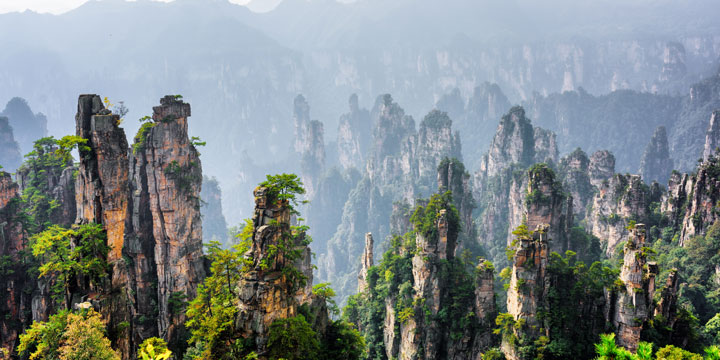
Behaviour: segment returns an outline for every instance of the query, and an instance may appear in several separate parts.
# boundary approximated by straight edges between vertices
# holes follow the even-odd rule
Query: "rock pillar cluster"
[[[76,120],[77,135],[87,140],[88,149],[80,150],[80,164],[76,185],[77,223],[100,223],[106,231],[110,250],[107,259],[112,268],[111,284],[105,292],[102,312],[109,317],[111,327],[125,322],[130,325],[118,330],[114,341],[125,358],[130,358],[137,346],[143,339],[154,336],[163,337],[175,348],[184,348],[183,329],[184,316],[183,301],[194,298],[196,288],[204,276],[202,253],[202,231],[199,196],[202,178],[199,155],[188,136],[187,119],[190,115],[190,106],[173,96],[161,98],[161,105],[153,108],[152,120],[143,126],[132,148],[128,146],[123,129],[119,127],[119,117],[106,110],[98,95],[80,95]]]

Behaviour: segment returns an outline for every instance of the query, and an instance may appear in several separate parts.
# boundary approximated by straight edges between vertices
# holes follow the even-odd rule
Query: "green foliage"
[[[339,309],[334,299],[333,299],[336,295],[335,291],[330,287],[330,283],[319,283],[321,284],[314,285],[312,289],[313,294],[324,300],[328,305],[329,310],[335,315],[339,314]]]
[[[18,353],[31,359],[96,360],[119,360],[120,356],[110,347],[110,342],[105,335],[105,324],[98,313],[90,309],[77,312],[62,311],[50,317],[47,322],[36,322],[20,336],[20,343],[17,349]]]
[[[425,207],[421,206],[417,206],[410,220],[416,232],[421,234],[428,239],[433,239],[437,238],[437,223],[440,218],[441,210],[445,210],[448,223],[448,238],[455,238],[460,231],[460,225],[459,214],[453,203],[452,194],[449,190],[441,194],[433,194]]]
[[[353,360],[357,360],[362,359],[365,354],[366,345],[364,339],[358,331],[353,325],[344,321],[334,321],[329,326],[322,344],[322,359]]]
[[[155,337],[150,337],[152,338],[145,339],[139,347],[138,352],[139,358],[143,360],[167,360],[172,356],[172,352],[167,348],[167,343],[162,339]]]
[[[201,146],[206,146],[206,142],[201,140],[199,137],[195,136],[194,136],[189,140],[191,140],[191,144],[196,147]]]
[[[97,224],[85,224],[83,225],[75,225],[69,229],[55,225],[31,238],[30,245],[33,255],[39,264],[39,277],[49,279],[54,299],[58,303],[64,302],[66,307],[70,307],[70,284],[81,274],[90,284],[99,285],[105,280],[109,268],[106,259],[110,249],[106,244],[106,235],[101,225]]]
[[[91,151],[91,148],[87,144],[88,140],[78,136],[74,135],[67,135],[62,138],[56,142],[59,148],[55,152],[60,155],[64,163],[71,163],[72,161],[71,151],[76,148],[78,149],[80,153],[85,153]]]
[[[604,318],[602,313],[578,306],[577,304],[589,304],[604,296],[604,290],[613,286],[615,281],[618,277],[618,271],[597,262],[588,267],[581,261],[577,260],[576,254],[571,251],[567,251],[564,257],[554,252],[550,254],[547,270],[550,281],[550,285],[547,300],[547,307],[539,308],[538,315],[545,328],[549,329],[549,336],[551,340],[545,349],[546,355],[552,358],[561,358],[570,354],[583,358],[590,358],[594,350],[595,335],[591,324],[604,324]]]
[[[295,208],[300,201],[298,200],[297,196],[305,194],[305,190],[302,182],[298,176],[294,174],[284,174],[272,175],[267,175],[265,180],[258,185],[267,189],[268,202],[273,203],[277,201],[283,202],[287,202],[292,214],[299,214]]]
[[[35,141],[33,151],[25,155],[25,162],[16,172],[25,174],[25,182],[21,200],[22,212],[19,219],[23,224],[23,228],[32,234],[40,232],[52,225],[52,219],[60,208],[61,204],[50,196],[51,191],[50,186],[51,179],[58,179],[66,167],[73,163],[69,154],[72,146],[81,144],[78,139],[72,140],[65,136],[63,144],[65,150],[58,148],[58,142],[52,137],[46,137]]]
[[[703,357],[701,355],[692,353],[686,350],[676,347],[672,345],[668,345],[658,350],[656,354],[656,359],[659,360],[703,360]]]
[[[153,122],[151,117],[145,116],[139,120],[142,124],[140,128],[134,138],[134,142],[132,146],[133,150],[133,154],[137,154],[145,149],[147,138],[150,134],[150,130],[158,124]]]
[[[229,358],[233,356],[240,356],[239,351],[243,350],[239,343],[240,336],[234,332],[233,327],[237,310],[237,295],[235,291],[236,284],[240,281],[242,274],[246,272],[251,262],[243,257],[244,253],[250,249],[251,243],[249,238],[245,238],[230,249],[223,249],[217,240],[206,245],[206,257],[211,261],[210,274],[197,289],[197,296],[188,304],[186,312],[187,319],[184,325],[190,330],[191,336],[188,343],[196,345],[203,358],[208,358],[213,354],[223,354]]]
[[[615,334],[600,334],[601,340],[599,343],[595,344],[595,351],[598,356],[596,359],[599,360],[632,360],[636,359],[633,354],[621,347],[617,346],[615,339]]]
[[[189,199],[193,198],[192,191],[194,185],[200,184],[202,180],[202,176],[197,163],[192,161],[182,166],[177,160],[173,160],[168,164],[164,170],[164,172],[168,177],[174,181],[175,185],[179,192],[185,194]]]
[[[168,301],[168,308],[170,315],[175,315],[183,313],[186,308],[187,304],[188,304],[186,300],[188,295],[182,292],[174,292],[169,295]]]
[[[321,345],[316,333],[315,333],[302,314],[297,316],[285,319],[280,319],[273,322],[270,327],[267,347],[269,351],[269,359],[306,360],[320,359]]]

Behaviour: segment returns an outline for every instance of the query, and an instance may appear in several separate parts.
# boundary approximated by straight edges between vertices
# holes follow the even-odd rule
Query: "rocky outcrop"
[[[128,216],[129,190],[128,145],[124,130],[119,127],[119,116],[113,114],[105,108],[99,96],[95,95],[81,95],[78,101],[78,111],[76,117],[76,135],[87,140],[88,150],[80,150],[81,159],[76,184],[77,222],[82,224],[91,223],[102,224],[106,230],[110,250],[107,261],[114,263],[121,261],[124,242],[126,220]]]
[[[438,166],[437,171],[437,180],[439,192],[451,191],[453,198],[453,202],[460,216],[463,231],[460,233],[458,242],[459,246],[467,248],[473,248],[476,244],[476,237],[477,235],[472,214],[477,205],[473,197],[469,174],[465,169],[463,163],[456,159],[449,159],[445,158]],[[396,233],[401,234],[408,230]]]
[[[615,157],[608,150],[601,150],[592,154],[588,167],[590,182],[593,186],[598,187],[605,181],[610,179],[615,173]]]
[[[357,288],[357,268],[350,265],[357,263],[362,253],[365,233],[372,232],[375,238],[383,239],[388,235],[393,202],[404,200],[413,205],[415,199],[424,197],[437,190],[437,167],[444,157],[460,159],[459,136],[452,131],[452,122],[446,114],[438,111],[432,111],[423,119],[417,131],[412,117],[406,116],[403,109],[388,94],[377,97],[376,105],[371,113],[374,118],[375,127],[370,152],[366,162],[366,173],[350,193],[343,209],[342,221],[328,244],[327,252],[319,257],[322,271],[317,275],[323,281],[329,281],[335,285],[342,299]]]
[[[506,263],[504,251],[510,237],[511,224],[516,226],[522,223],[525,210],[525,200],[529,184],[526,171],[532,164],[545,163],[552,167],[557,161],[557,150],[554,133],[533,127],[522,107],[514,107],[501,119],[489,150],[482,158],[479,172],[475,173],[473,178],[474,198],[478,199],[479,215],[477,222],[478,241],[485,245],[493,262],[499,264]]]
[[[636,224],[629,238],[624,247],[624,260],[620,275],[623,285],[618,291],[612,320],[616,330],[618,344],[634,352],[640,340],[641,331],[647,320],[652,319],[652,309],[655,290],[655,277],[658,273],[657,265],[647,260],[645,224]]]
[[[646,183],[657,182],[661,184],[666,184],[673,169],[673,161],[670,157],[666,130],[664,126],[661,126],[656,129],[652,138],[645,149],[641,159],[639,173],[642,178]]]
[[[714,110],[711,116],[709,125],[707,131],[706,130],[705,144],[703,152],[703,160],[707,160],[716,153],[720,145],[720,110]]]
[[[101,223],[106,232],[110,251],[107,259],[111,266],[112,277],[100,296],[102,313],[108,318],[114,343],[125,359],[133,357],[138,344],[146,338],[155,336],[165,338],[174,350],[186,347],[183,332],[184,312],[181,307],[184,299],[193,298],[197,286],[204,277],[202,253],[202,230],[200,208],[201,167],[198,153],[190,141],[187,130],[187,119],[190,114],[190,106],[173,96],[163,97],[160,106],[154,107],[152,120],[143,125],[132,148],[128,147],[124,131],[119,126],[119,117],[107,110],[98,95],[80,95],[76,120],[77,135],[87,140],[87,149],[80,149],[80,162],[75,190],[77,209],[76,223]]]
[[[339,120],[337,139],[338,158],[341,166],[346,169],[353,167],[360,170],[364,170],[366,158],[371,139],[371,120],[369,111],[366,109],[361,109],[358,104],[358,96],[354,94],[349,97],[349,113],[343,114]]]
[[[227,224],[222,211],[222,193],[218,182],[214,177],[210,178],[203,176],[202,189],[200,193],[201,203],[201,212],[203,223],[203,243],[208,243],[211,241],[217,241],[228,245],[234,240],[229,238]]]
[[[586,209],[592,198],[595,190],[591,181],[589,173],[590,160],[587,156],[585,152],[579,148],[560,160],[558,168],[558,178],[561,179],[563,189],[568,192],[572,199],[573,214],[576,220],[581,220],[585,217]]]
[[[677,172],[673,172],[668,183],[668,189],[667,194],[662,204],[662,210],[670,219],[672,224],[679,232],[679,241],[682,246],[688,238],[697,235],[703,235],[708,228],[720,217],[715,209],[716,204],[720,199],[720,182],[718,170],[720,166],[720,158],[717,153],[699,165],[695,173],[691,174],[681,174]]]
[[[660,192],[657,186],[650,188],[642,180],[639,175],[629,175],[616,174],[608,181],[602,181],[592,201],[592,206],[587,212],[586,230],[601,240],[603,249],[608,256],[615,254],[617,245],[624,239],[629,236],[628,226],[630,221],[645,222],[649,214],[648,208],[651,202],[659,200]]]
[[[13,129],[10,125],[7,117],[0,116],[0,165],[6,170],[12,172],[20,166],[22,159],[19,146],[14,137],[13,133]]]
[[[153,120],[155,124],[145,138],[145,148],[135,156],[144,158],[147,181],[148,199],[153,227],[153,236],[155,243],[154,256],[157,274],[158,310],[158,332],[172,342],[180,344],[185,316],[184,311],[171,308],[170,299],[191,299],[195,297],[195,289],[205,276],[202,255],[202,225],[199,194],[201,189],[202,173],[199,154],[190,141],[187,119],[191,114],[190,105],[172,96],[166,96],[160,100],[161,105],[153,108]]]
[[[367,288],[367,273],[369,268],[373,266],[373,254],[374,242],[373,237],[371,233],[367,233],[365,237],[365,250],[362,256],[361,261],[361,265],[360,269],[358,273],[358,286],[357,293],[363,293]]]
[[[508,312],[513,318],[514,322],[522,325],[513,329],[516,337],[526,337],[530,339],[538,338],[542,333],[543,324],[538,315],[538,311],[543,308],[547,309],[547,296],[550,289],[550,283],[547,276],[547,269],[549,258],[548,239],[547,235],[548,225],[541,225],[529,236],[520,236],[513,247],[514,253],[512,260],[512,271],[507,296],[507,306]],[[509,340],[510,336],[505,335],[502,342],[502,351],[508,359],[516,359],[520,358],[514,343]]]
[[[479,354],[491,347],[495,343],[495,339],[490,330],[495,326],[495,319],[497,315],[496,296],[494,290],[494,267],[492,263],[481,258],[478,265],[475,269],[475,285],[474,312],[478,322],[478,326],[472,348],[472,354]]]
[[[302,179],[306,189],[308,198],[312,199],[316,192],[317,187],[325,167],[325,151],[323,123],[317,120],[310,120],[309,109],[309,105],[302,95],[298,95],[295,99],[294,104],[295,138],[295,151],[300,155],[300,167]]]
[[[573,198],[565,196],[564,190],[561,183],[555,179],[554,171],[544,164],[536,164],[527,173],[527,184],[526,191],[520,193],[524,194],[521,207],[511,206],[510,215],[510,228],[514,229],[523,224],[530,228],[538,228],[542,226],[547,226],[543,231],[552,242],[548,245],[551,251],[563,253],[567,250],[574,250],[569,238],[569,230],[573,224]],[[507,246],[512,246],[513,235],[509,234],[507,242]],[[511,191],[511,199],[513,199],[517,191]],[[511,204],[516,204],[517,200],[511,200]]]
[[[238,311],[235,323],[235,329],[244,339],[253,339],[257,354],[262,354],[266,351],[270,325],[276,320],[297,316],[299,307],[303,304],[313,305],[315,297],[312,293],[312,272],[310,248],[304,243],[304,233],[292,232],[290,228],[291,214],[287,201],[272,198],[267,188],[261,187],[255,190],[255,209],[253,219],[252,247],[247,255],[252,262],[249,271],[244,273],[238,285]],[[291,266],[298,270],[300,278],[290,278],[283,269]],[[327,311],[318,312],[323,319],[320,323],[328,324]],[[299,250],[299,258],[290,257],[292,250]],[[271,252],[270,248],[278,248],[278,251]],[[316,329],[317,332],[324,333],[324,329]]]
[[[19,187],[13,182],[9,173],[0,170],[0,308],[0,313],[4,314],[0,319],[0,353],[12,354],[19,340],[19,336],[26,327],[30,325],[32,318],[28,316],[31,310],[31,299],[27,290],[33,291],[34,282],[24,275],[26,270],[23,260],[23,253],[26,249],[26,235],[18,218],[20,214],[20,198]]]
[[[7,103],[5,108],[0,114],[2,116],[9,118],[9,124],[14,130],[14,136],[20,148],[21,155],[32,151],[34,142],[39,139],[47,136],[47,117],[41,113],[33,113],[26,100],[19,97],[14,97]]]

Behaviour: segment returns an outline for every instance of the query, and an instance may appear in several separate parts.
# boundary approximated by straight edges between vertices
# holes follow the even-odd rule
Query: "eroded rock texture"
[[[602,247],[608,256],[614,255],[618,243],[629,235],[628,225],[630,221],[645,222],[649,214],[649,206],[652,201],[660,200],[660,191],[657,185],[649,187],[643,182],[639,175],[629,175],[616,174],[608,181],[604,181],[600,184],[592,202],[592,208],[588,210],[586,229],[602,241]]]
[[[515,322],[525,322],[521,329],[513,329],[518,337],[525,336],[532,339],[542,335],[541,329],[543,325],[538,316],[538,310],[547,308],[547,300],[550,283],[546,273],[549,259],[547,229],[548,225],[539,225],[531,237],[522,237],[518,239],[514,249],[511,277],[507,295],[507,306],[508,312],[513,318]],[[508,359],[519,359],[519,355],[514,345],[508,341],[507,335],[502,341],[502,350]]]
[[[195,296],[195,289],[204,276],[202,253],[202,231],[199,196],[202,178],[199,155],[190,141],[187,131],[187,118],[190,114],[190,106],[172,96],[161,98],[161,105],[153,108],[152,122],[142,127],[131,150],[128,146],[124,132],[119,126],[118,116],[110,113],[97,95],[80,95],[76,120],[77,135],[88,140],[89,150],[81,150],[80,163],[76,185],[77,223],[100,223],[106,231],[111,249],[107,259],[112,268],[111,283],[102,295],[102,311],[110,321],[109,325],[112,330],[122,324],[130,324],[113,331],[115,345],[126,359],[133,357],[138,344],[144,339],[154,336],[165,338],[175,350],[186,347],[183,333],[184,311],[179,304]]]
[[[6,171],[13,171],[19,167],[22,161],[22,159],[19,146],[14,137],[13,129],[10,125],[7,117],[0,116],[0,164]]]
[[[658,273],[657,265],[647,260],[646,234],[644,224],[638,224],[632,229],[632,233],[624,247],[624,261],[619,278],[623,283],[623,287],[618,291],[612,320],[616,330],[618,344],[634,352],[640,340],[640,334],[646,321],[652,318],[652,310],[655,287],[655,277]]]
[[[300,156],[300,162],[301,176],[306,189],[308,198],[312,199],[315,194],[322,174],[324,170],[326,153],[325,154],[324,133],[323,123],[317,120],[310,120],[309,109],[309,105],[302,95],[298,95],[295,99],[294,104],[295,137],[295,150]]]
[[[704,145],[703,158],[704,160],[708,160],[710,156],[714,155],[720,146],[720,110],[714,110],[711,116],[709,125],[706,134],[705,147]]]
[[[301,305],[308,304],[312,308],[321,308],[315,324],[328,324],[328,317],[324,302],[312,295],[312,272],[310,247],[303,243],[304,234],[291,232],[290,224],[291,216],[287,201],[272,199],[267,188],[261,187],[255,190],[255,207],[253,219],[254,230],[252,235],[253,243],[248,255],[253,260],[250,270],[246,272],[238,285],[239,297],[239,309],[235,323],[236,330],[245,338],[254,339],[258,355],[266,352],[270,325],[276,320],[296,316]],[[284,251],[270,252],[271,247],[289,247],[300,250],[300,257],[296,259],[288,258]],[[283,268],[292,266],[299,271],[303,279],[289,277],[283,273]],[[325,329],[315,329],[322,334]]]
[[[203,242],[208,243],[211,241],[218,241],[225,244],[231,243],[233,239],[229,239],[227,224],[224,216],[222,212],[222,193],[218,182],[214,177],[210,178],[203,176],[202,190],[200,194],[201,198],[201,211],[203,223]]]
[[[545,163],[551,166],[556,163],[558,154],[554,133],[543,129],[533,127],[522,107],[514,107],[501,119],[489,150],[482,159],[479,171],[475,173],[473,178],[474,198],[478,199],[479,215],[477,222],[478,241],[489,249],[492,260],[497,263],[504,262],[504,248],[508,241],[511,230],[522,222],[528,185],[527,170],[532,164]]]
[[[432,111],[422,120],[417,131],[413,117],[406,116],[403,109],[387,94],[378,97],[371,115],[375,126],[369,155],[366,162],[366,172],[349,195],[343,209],[342,220],[328,244],[327,252],[318,257],[321,264],[318,276],[321,280],[333,283],[342,300],[357,289],[357,267],[350,264],[357,264],[362,253],[365,233],[372,232],[376,239],[385,239],[390,233],[390,220],[393,202],[404,200],[411,204],[418,198],[426,197],[437,188],[437,167],[444,157],[461,159],[459,136],[452,131],[452,121],[444,112]]]
[[[668,183],[668,191],[662,205],[662,210],[670,219],[672,223],[679,231],[679,239],[681,246],[689,238],[696,235],[703,235],[706,231],[719,217],[715,207],[720,198],[720,182],[718,178],[720,166],[720,159],[716,153],[698,166],[696,173],[690,174],[681,174],[677,172],[673,172]]]
[[[25,249],[27,239],[18,216],[21,210],[19,206],[20,198],[18,185],[13,182],[9,173],[0,170],[0,313],[4,314],[0,319],[0,348],[9,354],[13,353],[14,349],[19,341],[18,337],[31,322],[31,298],[28,293],[28,289],[32,291],[34,283],[25,276],[25,267],[22,260],[22,253]]]
[[[673,161],[670,157],[666,130],[664,126],[660,126],[655,131],[653,136],[645,149],[641,159],[639,173],[642,178],[646,183],[657,182],[661,184],[666,184],[673,169]]]
[[[361,266],[358,275],[358,286],[357,293],[363,293],[367,288],[367,273],[369,268],[373,266],[373,254],[374,242],[373,237],[371,233],[367,233],[365,237],[365,250],[362,256],[361,262]]]
[[[365,163],[365,158],[367,154],[371,139],[371,120],[369,111],[366,109],[361,109],[358,104],[358,96],[354,94],[349,97],[349,112],[341,116],[339,121],[337,138],[338,156],[339,162],[342,167],[346,169],[353,167],[357,169],[364,169]]]

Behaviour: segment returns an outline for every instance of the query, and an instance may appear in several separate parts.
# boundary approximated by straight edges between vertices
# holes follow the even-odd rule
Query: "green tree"
[[[260,183],[259,186],[267,188],[268,201],[272,203],[276,201],[287,201],[288,206],[293,214],[299,214],[295,208],[299,203],[304,203],[307,201],[300,201],[297,196],[305,194],[305,190],[302,182],[298,176],[294,174],[284,174],[272,175],[267,175],[266,180]]]
[[[155,337],[150,337],[152,338],[145,339],[139,347],[138,350],[138,359],[145,360],[167,360],[172,356],[172,352],[167,348],[167,343],[162,339]]]
[[[111,348],[110,342],[105,335],[105,324],[100,314],[91,309],[74,312],[64,310],[50,317],[47,322],[36,322],[20,336],[20,343],[17,349],[18,353],[31,359],[91,360],[119,360],[120,356]]]
[[[32,253],[39,265],[39,277],[49,279],[54,296],[54,300],[58,303],[64,303],[69,310],[71,293],[70,285],[81,275],[88,286],[93,285],[97,286],[102,284],[107,274],[108,266],[106,259],[109,248],[106,244],[106,233],[99,224],[84,224],[68,229],[55,225],[31,238],[30,245]]]
[[[271,324],[267,347],[269,351],[269,359],[275,359],[298,360],[312,360],[320,358],[320,342],[316,333],[308,323],[303,315],[299,315],[289,318],[276,320]]]

